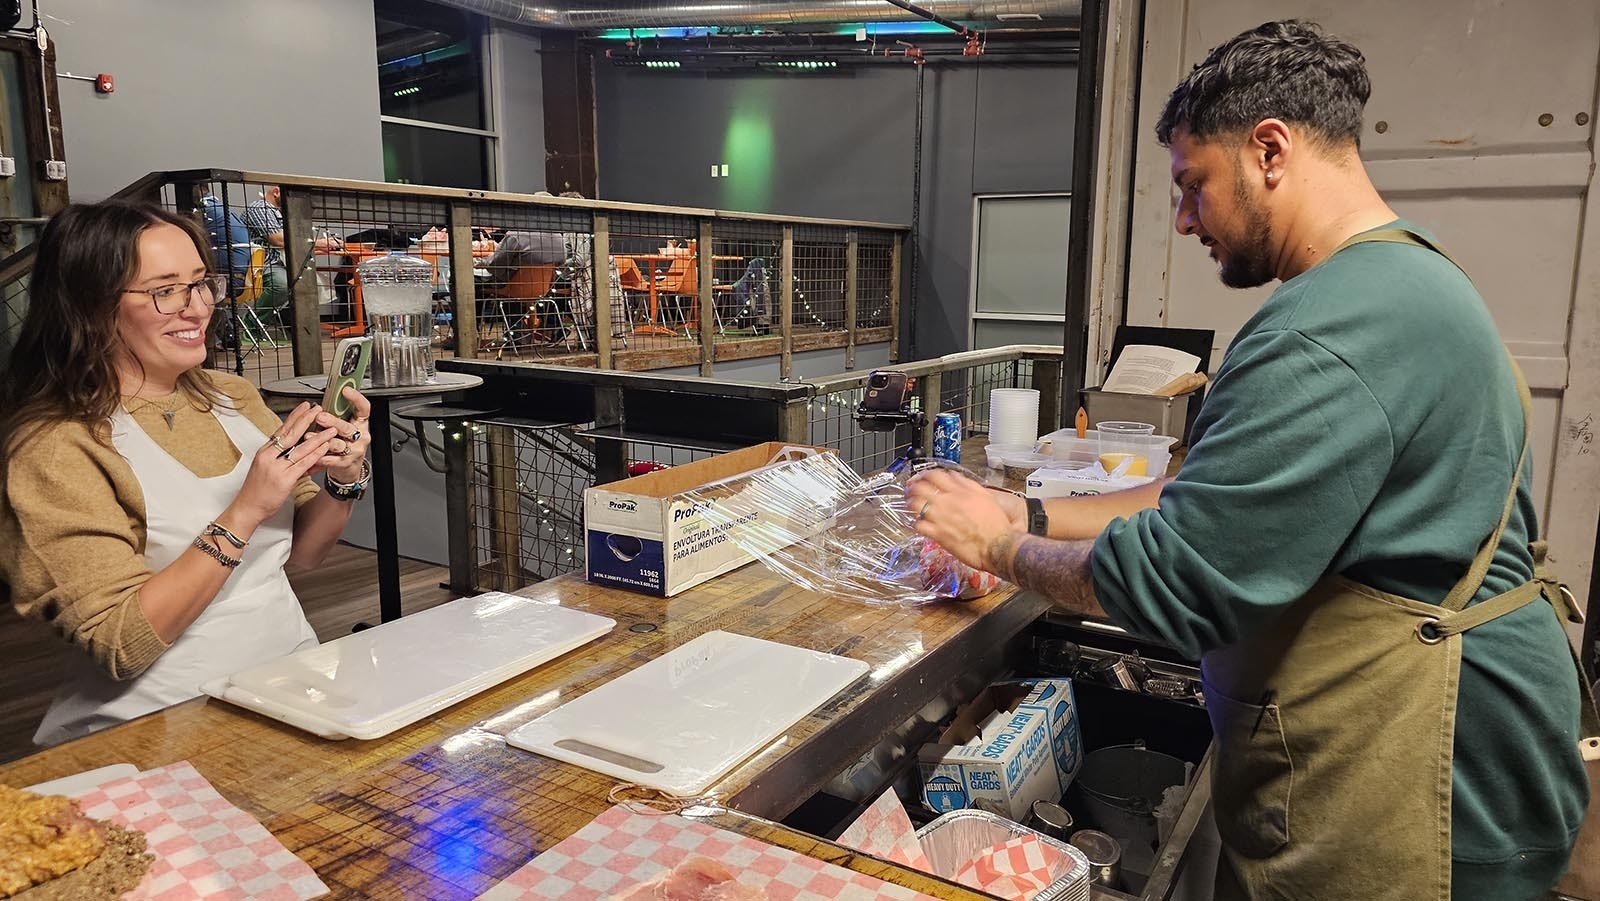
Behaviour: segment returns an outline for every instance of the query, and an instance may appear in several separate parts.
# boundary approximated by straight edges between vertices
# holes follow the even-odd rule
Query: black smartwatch
[[[1026,497],[1025,501],[1027,513],[1028,532],[1033,535],[1048,537],[1048,518],[1042,500],[1038,498]]]

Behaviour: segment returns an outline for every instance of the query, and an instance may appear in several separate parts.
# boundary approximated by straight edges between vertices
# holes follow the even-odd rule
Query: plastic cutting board
[[[713,630],[565,704],[510,733],[506,739],[513,746],[619,778],[686,797],[701,794],[729,771],[869,670],[865,662],[722,631]]]
[[[616,623],[609,618],[504,593],[492,592],[461,599],[274,660],[200,687],[206,693],[329,739],[380,737],[551,660],[610,632]]]

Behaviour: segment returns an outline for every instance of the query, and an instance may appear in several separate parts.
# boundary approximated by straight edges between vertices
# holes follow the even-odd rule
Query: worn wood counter
[[[721,629],[866,661],[869,674],[755,755],[713,789],[734,812],[712,823],[944,898],[985,898],[923,874],[900,869],[767,822],[783,817],[933,698],[978,656],[993,654],[1047,608],[1043,599],[1006,589],[978,601],[909,609],[878,607],[818,595],[790,586],[758,565],[750,565],[668,600],[591,585],[572,575],[528,587],[518,593],[613,617],[618,625],[608,636],[380,740],[330,742],[221,702],[203,697],[0,767],[0,782],[19,787],[123,761],[145,769],[187,759],[228,799],[253,815],[315,870],[337,897],[471,899],[605,810],[614,779],[508,747],[502,736],[556,706],[708,631]]]

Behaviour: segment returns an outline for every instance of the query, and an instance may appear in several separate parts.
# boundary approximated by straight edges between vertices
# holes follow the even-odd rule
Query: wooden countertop
[[[145,769],[187,759],[231,802],[248,811],[313,868],[338,898],[473,898],[604,811],[613,779],[506,746],[503,735],[556,706],[708,631],[721,629],[856,658],[873,666],[869,675],[762,750],[713,789],[733,811],[710,822],[942,898],[986,898],[916,871],[905,870],[767,822],[784,816],[933,698],[978,654],[993,653],[1046,609],[1046,601],[1008,588],[977,601],[916,608],[876,607],[801,591],[754,564],[667,600],[588,584],[573,574],[531,586],[517,593],[611,616],[619,624],[608,636],[381,740],[330,742],[210,698],[200,698],[0,767],[0,782],[19,787],[123,761]]]

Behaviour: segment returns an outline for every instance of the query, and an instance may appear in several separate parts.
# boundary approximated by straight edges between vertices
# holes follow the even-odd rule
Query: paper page
[[[1182,375],[1197,371],[1201,358],[1171,347],[1148,345],[1130,345],[1124,348],[1109,376],[1101,387],[1102,391],[1142,394],[1150,394]]]

